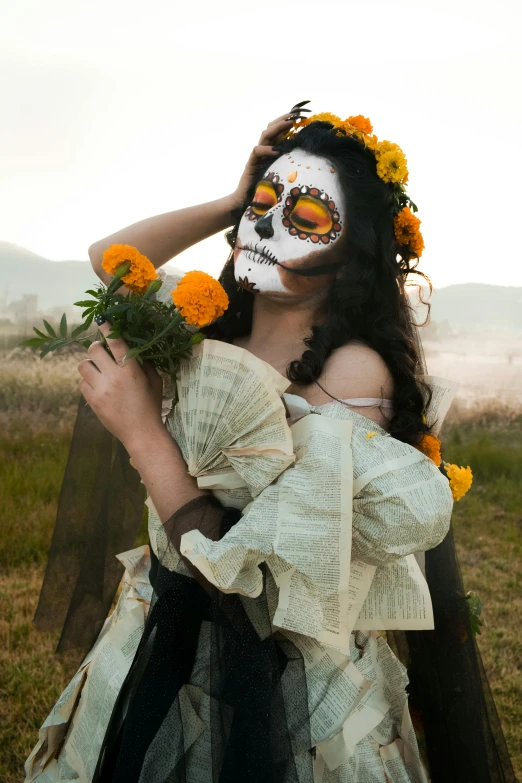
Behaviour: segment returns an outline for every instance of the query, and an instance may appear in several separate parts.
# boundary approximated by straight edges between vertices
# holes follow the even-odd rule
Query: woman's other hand
[[[302,112],[307,112],[311,110],[302,106],[310,101],[303,101],[296,104],[290,111],[270,122],[262,133],[257,145],[253,148],[237,187],[232,196],[233,208],[240,208],[243,204],[247,193],[254,180],[258,166],[265,158],[267,162],[280,156],[280,150],[273,148],[281,141],[291,128],[294,121],[300,117]]]
[[[120,360],[130,348],[123,339],[109,339],[107,341],[111,354],[106,351],[101,341],[93,342],[88,349],[89,358],[78,363],[78,370],[82,377],[79,384],[80,389],[87,402],[107,429],[119,439],[127,449],[131,440],[144,436],[151,437],[163,426],[161,415],[163,388],[162,378],[151,363],[145,361],[142,367],[136,358],[126,360],[124,367]],[[106,322],[98,327],[104,336],[108,335],[112,327]]]

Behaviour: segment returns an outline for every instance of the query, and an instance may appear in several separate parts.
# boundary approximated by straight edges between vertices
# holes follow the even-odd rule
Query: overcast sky
[[[522,172],[520,80],[520,4],[513,0],[382,0],[337,2],[266,0],[262,3],[155,0],[146,4],[132,0],[0,0],[0,240],[11,241],[54,260],[86,259],[90,243],[143,218],[220,197],[234,190],[248,155],[267,122],[308,98],[313,111],[331,111],[344,117],[360,113],[371,118],[376,135],[402,145],[410,168],[409,193],[418,205],[426,246],[421,265],[437,287],[470,281],[522,286],[519,215]],[[200,268],[217,275],[227,256],[226,242],[220,234],[190,249],[172,263],[185,269]]]

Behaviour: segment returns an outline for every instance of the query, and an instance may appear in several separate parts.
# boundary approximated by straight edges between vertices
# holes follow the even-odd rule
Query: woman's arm
[[[156,269],[191,246],[232,225],[233,219],[231,214],[234,204],[234,194],[216,200],[184,208],[145,219],[120,230],[92,244],[88,251],[93,269],[104,283],[108,283],[112,277],[102,269],[103,252],[113,244],[125,244],[133,246],[150,259]],[[123,286],[118,292],[126,293]]]
[[[160,425],[157,429],[146,433],[131,434],[124,444],[150,495],[162,523],[164,523],[188,501],[211,494],[198,488],[196,479],[188,473],[187,466],[177,444],[164,425]]]
[[[258,143],[252,150],[235,192],[216,200],[151,217],[135,223],[93,243],[88,250],[90,260],[94,270],[104,283],[110,282],[110,277],[102,268],[103,253],[111,244],[126,244],[134,246],[151,261],[156,269],[174,257],[195,244],[231,226],[234,221],[232,211],[242,206],[248,190],[258,174],[258,168],[262,160],[268,162],[278,157],[281,153],[272,146],[282,139],[293,124],[292,118],[309,109],[299,108],[280,116],[268,124],[267,128],[262,132]],[[129,291],[123,286],[117,291],[125,295]]]

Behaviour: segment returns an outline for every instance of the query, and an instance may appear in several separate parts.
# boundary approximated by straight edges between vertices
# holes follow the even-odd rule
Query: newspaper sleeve
[[[385,462],[368,470],[354,485],[360,492],[365,488],[360,485],[368,478],[378,486],[379,492],[374,499],[364,501],[360,495],[354,499],[355,523],[359,529],[364,522],[364,535],[377,542],[373,554],[377,559],[381,557],[385,561],[374,570],[374,576],[366,595],[359,589],[360,612],[352,628],[367,630],[375,629],[386,630],[396,629],[411,630],[430,629],[434,627],[431,600],[427,584],[414,552],[430,548],[440,542],[447,532],[451,513],[452,502],[447,482],[419,451],[413,452]],[[361,570],[367,575],[367,585],[371,575],[372,566],[362,564]],[[381,524],[383,517],[387,522],[386,526]]]
[[[291,427],[296,457],[296,465],[286,470],[251,503],[245,508],[243,516],[220,541],[209,541],[198,530],[185,533],[181,540],[181,554],[189,559],[211,583],[224,592],[237,592],[247,596],[258,596],[264,587],[259,563],[266,562],[279,589],[279,598],[273,622],[278,627],[315,638],[323,644],[345,650],[349,648],[349,571],[351,540],[351,505],[352,467],[350,441],[352,427],[351,422],[335,422],[322,416],[308,415]]]

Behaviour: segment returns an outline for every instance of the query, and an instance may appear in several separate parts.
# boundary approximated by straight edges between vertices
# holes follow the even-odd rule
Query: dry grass
[[[84,352],[64,357],[51,355],[42,361],[23,348],[4,353],[0,379],[0,464],[1,478],[0,511],[5,531],[0,540],[0,757],[0,782],[17,783],[22,779],[21,765],[37,740],[38,729],[76,666],[53,655],[57,637],[36,631],[30,623],[37,603],[45,560],[54,523],[57,501],[79,396],[76,365],[85,356]],[[520,629],[522,622],[521,547],[522,519],[522,412],[516,404],[498,404],[496,400],[454,404],[443,429],[444,457],[449,461],[472,466],[475,478],[472,491],[455,506],[454,527],[466,588],[478,591],[483,599],[488,627],[478,639],[516,771],[522,777],[522,643]]]

